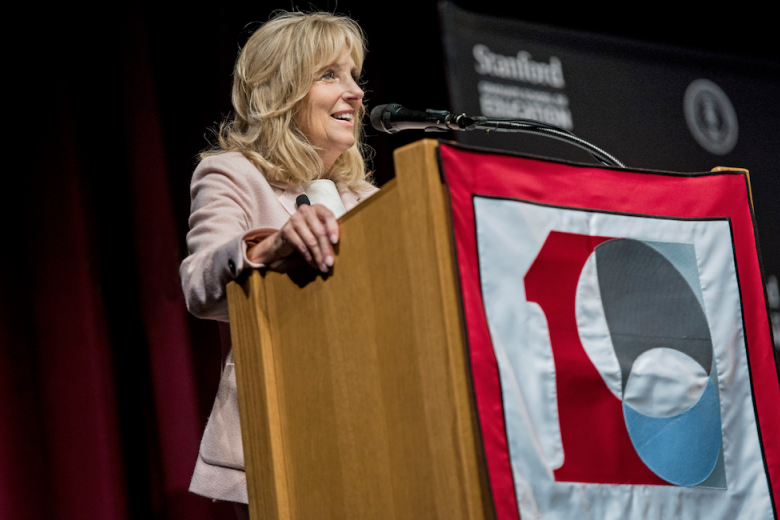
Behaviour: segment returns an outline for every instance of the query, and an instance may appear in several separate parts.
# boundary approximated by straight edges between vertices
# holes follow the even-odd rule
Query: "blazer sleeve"
[[[203,160],[194,173],[191,185],[191,212],[189,220],[190,231],[187,235],[187,244],[190,255],[182,262],[180,270],[183,290],[188,310],[197,317],[228,321],[228,311],[226,297],[226,285],[248,267],[265,267],[247,260],[245,239],[261,240],[275,231],[282,225],[256,228],[252,229],[253,217],[263,205],[280,205],[270,186],[259,171],[244,164],[229,157],[215,156]]]

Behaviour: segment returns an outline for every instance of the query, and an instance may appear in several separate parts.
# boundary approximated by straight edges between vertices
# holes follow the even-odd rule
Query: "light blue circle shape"
[[[680,486],[695,486],[706,480],[716,466],[721,445],[721,433],[720,406],[716,387],[711,376],[700,399],[692,408],[681,414],[672,417],[656,418],[643,415],[634,410],[629,405],[623,404],[624,416],[630,439],[642,461],[657,475],[672,484]]]

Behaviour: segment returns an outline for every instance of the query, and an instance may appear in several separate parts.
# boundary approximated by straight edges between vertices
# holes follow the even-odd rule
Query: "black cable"
[[[488,119],[484,117],[475,117],[472,124],[464,125],[463,130],[480,130],[513,133],[524,133],[552,138],[570,144],[586,151],[602,164],[609,166],[626,167],[623,163],[605,151],[586,141],[576,136],[572,133],[562,128],[549,124],[537,121],[525,119]]]

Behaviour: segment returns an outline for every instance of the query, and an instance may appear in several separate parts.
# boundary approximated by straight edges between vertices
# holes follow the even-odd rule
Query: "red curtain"
[[[28,49],[31,59],[19,78],[29,85],[21,142],[27,146],[7,151],[20,161],[7,165],[3,203],[5,225],[0,303],[0,518],[17,519],[233,518],[233,509],[187,492],[208,410],[219,374],[220,353],[217,330],[194,322],[186,313],[178,276],[183,240],[174,213],[149,50],[142,19],[130,12],[104,27],[81,35],[71,26],[54,21],[37,27],[42,41]],[[209,331],[195,341],[190,337],[193,326]],[[196,370],[195,357],[205,368]]]

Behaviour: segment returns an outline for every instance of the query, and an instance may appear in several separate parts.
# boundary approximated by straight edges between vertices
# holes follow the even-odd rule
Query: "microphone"
[[[476,123],[475,119],[469,117],[464,114],[456,115],[446,111],[429,109],[424,112],[409,109],[397,104],[378,105],[371,111],[370,120],[372,125],[376,130],[392,134],[405,130],[423,130],[427,132],[445,132],[451,130],[463,130],[468,129]]]
[[[307,195],[305,194],[300,194],[296,199],[296,207],[299,207],[303,205],[311,205],[310,201]]]
[[[488,118],[484,116],[468,116],[464,114],[456,115],[446,111],[429,109],[424,112],[408,109],[397,104],[378,105],[371,111],[370,120],[374,129],[392,134],[405,130],[423,130],[427,132],[445,132],[451,130],[465,131],[470,130],[483,130],[487,133],[495,132],[525,133],[549,137],[576,146],[586,151],[603,164],[610,166],[626,167],[621,162],[603,150],[575,135],[566,129],[544,122],[528,119]]]

